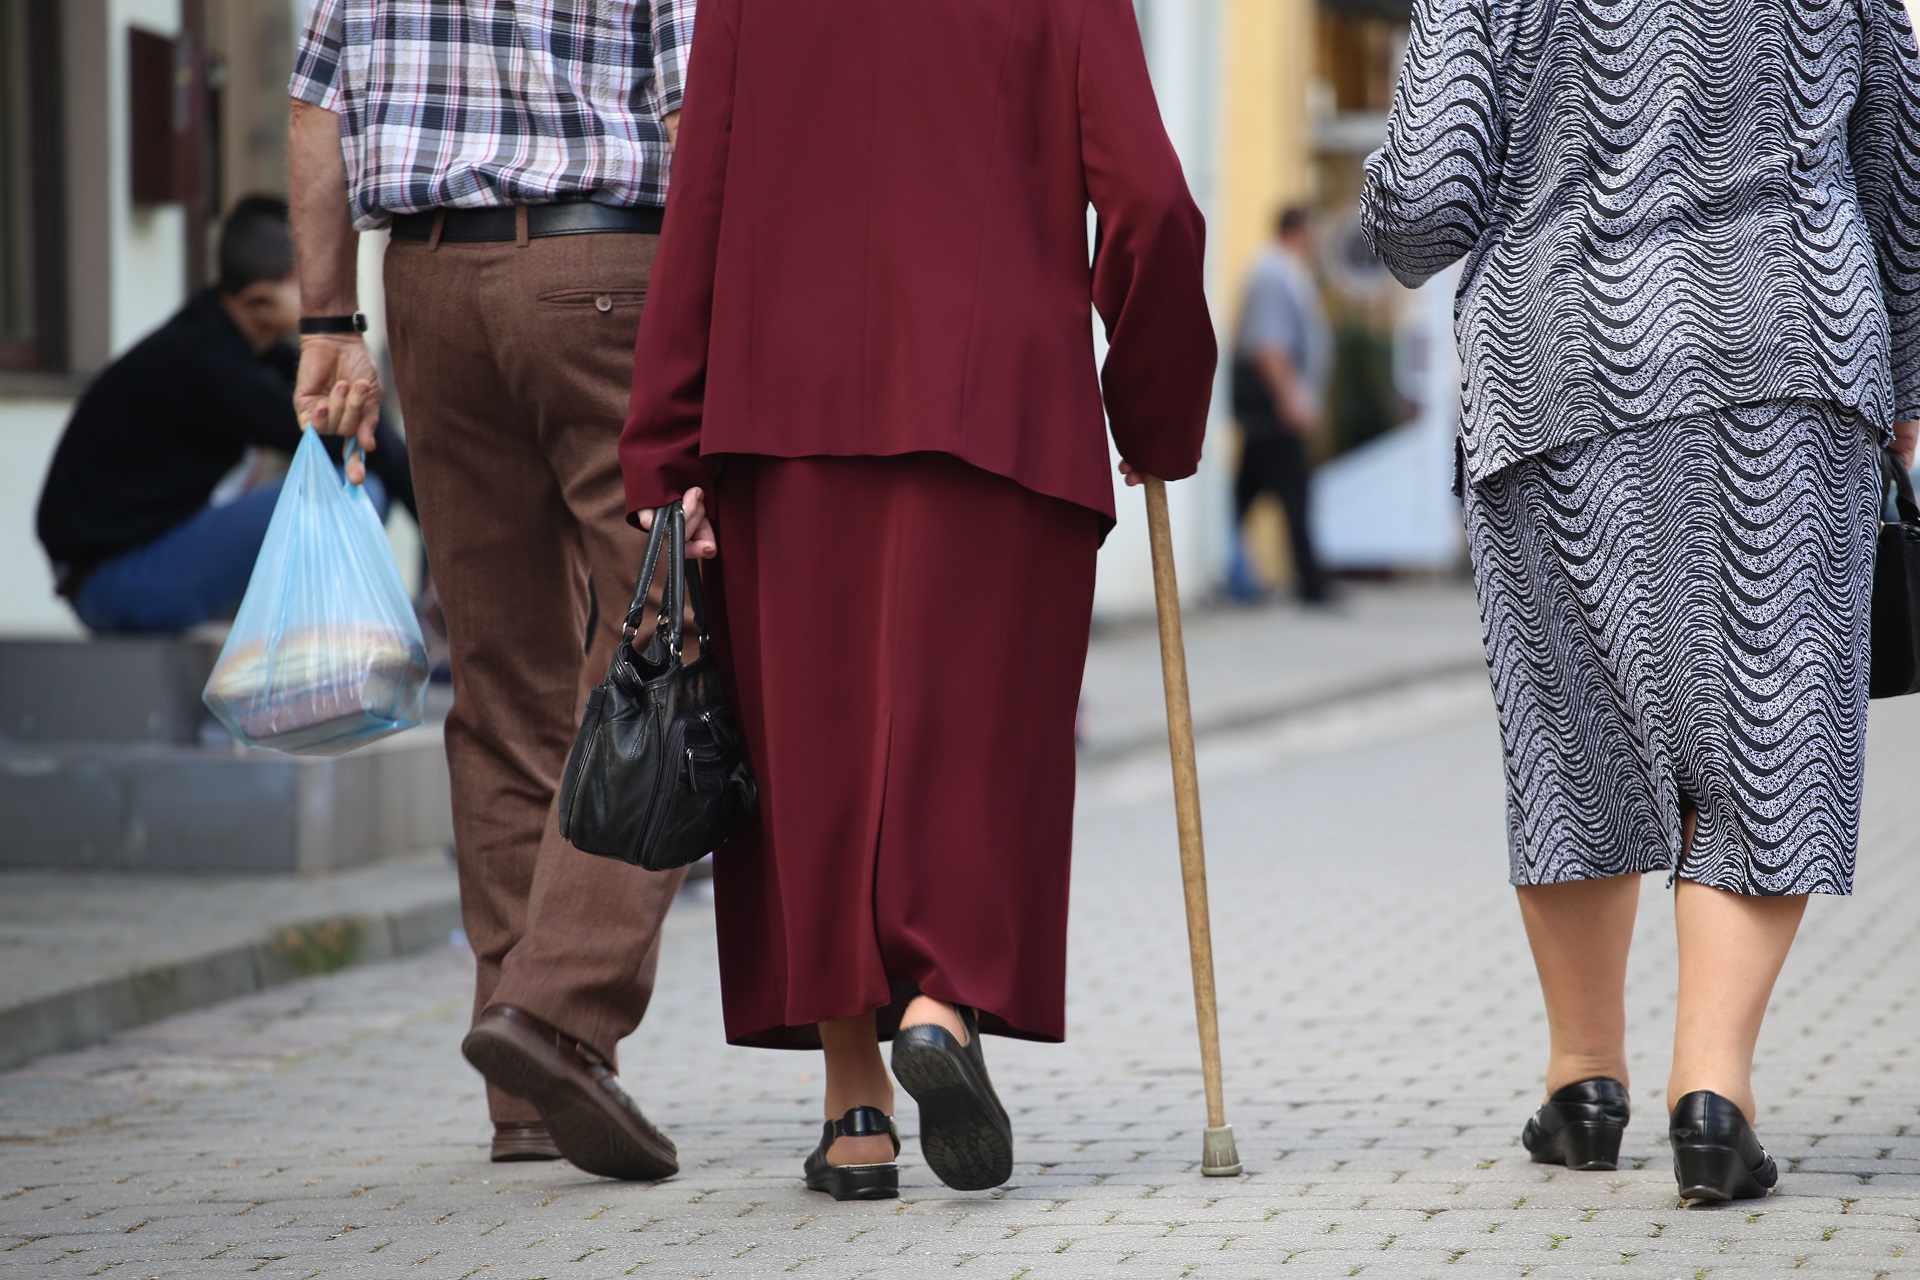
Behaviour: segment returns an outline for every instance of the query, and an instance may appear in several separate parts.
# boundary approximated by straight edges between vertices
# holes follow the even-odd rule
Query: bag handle
[[[683,648],[685,605],[691,601],[697,638],[704,649],[710,636],[703,590],[697,566],[688,565],[685,550],[685,510],[678,501],[656,509],[636,590],[622,628],[628,642],[637,636],[650,589],[662,561],[666,557],[667,576],[660,613],[656,621],[656,634],[664,635],[670,651],[678,658]]]
[[[1920,501],[1917,501],[1910,472],[1901,464],[1897,455],[1891,447],[1882,447],[1883,497],[1882,522],[1890,524],[1920,524]]]
[[[634,594],[623,623],[623,633],[626,640],[631,641],[637,636],[647,602],[647,597],[656,574],[665,544],[664,537],[666,532],[664,516],[669,508],[663,507],[656,511],[649,532],[648,541]]]

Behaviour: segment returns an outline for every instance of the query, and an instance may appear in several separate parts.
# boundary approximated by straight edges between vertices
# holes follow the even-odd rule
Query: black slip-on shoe
[[[1743,1113],[1732,1101],[1709,1090],[1697,1090],[1682,1097],[1670,1117],[1670,1140],[1679,1195],[1688,1202],[1717,1202],[1765,1197],[1778,1181],[1777,1165],[1764,1149]]]
[[[892,1070],[898,1082],[918,1102],[922,1151],[931,1170],[948,1186],[957,1190],[982,1190],[1001,1185],[1013,1175],[1013,1144],[1010,1120],[993,1089],[984,1060],[975,1012],[967,1007],[958,1008],[968,1038],[964,1047],[943,1027],[922,1024],[900,1029],[892,1042]]]
[[[825,1192],[838,1201],[892,1199],[898,1196],[898,1165],[894,1162],[859,1165],[833,1165],[828,1162],[828,1152],[837,1137],[886,1136],[891,1138],[895,1156],[900,1151],[901,1142],[893,1119],[874,1107],[861,1106],[850,1109],[841,1119],[825,1121],[821,1141],[804,1163],[805,1184],[811,1190]]]
[[[1629,1119],[1628,1092],[1619,1081],[1606,1077],[1597,1077],[1563,1086],[1526,1123],[1521,1138],[1534,1163],[1562,1164],[1576,1171],[1615,1171],[1623,1134]]]

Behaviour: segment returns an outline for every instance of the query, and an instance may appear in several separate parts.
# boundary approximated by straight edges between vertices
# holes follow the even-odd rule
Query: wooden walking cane
[[[1216,997],[1198,783],[1183,636],[1165,483],[1156,477],[1144,477],[1182,871],[1190,947],[1190,955],[1208,1115],[1203,1141],[1202,1174],[1211,1177],[1237,1176],[1242,1170],[1233,1134],[1225,1116]]]

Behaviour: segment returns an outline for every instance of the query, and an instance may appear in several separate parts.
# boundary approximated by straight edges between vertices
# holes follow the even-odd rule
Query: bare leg
[[[947,1030],[957,1042],[963,1045],[967,1043],[967,1036],[958,1012],[954,1006],[925,995],[918,995],[908,1005],[903,1013],[901,1023],[903,1027],[923,1025],[937,1025]]]
[[[1770,996],[1805,911],[1806,895],[1767,897],[1735,894],[1683,879],[1676,884],[1675,909],[1679,958],[1679,988],[1674,1057],[1666,1095],[1669,1111],[1685,1094],[1704,1088],[1734,1101],[1752,1122],[1755,1111],[1751,1074],[1755,1046]]]
[[[1626,968],[1641,885],[1639,875],[1631,875],[1519,888],[1517,893],[1545,1002],[1551,1039],[1545,1086],[1548,1095],[1571,1083],[1604,1075],[1627,1085],[1624,992]]]
[[[825,1119],[838,1119],[855,1106],[874,1106],[890,1116],[893,1112],[894,1090],[879,1047],[874,1012],[818,1024],[824,1052],[826,1076]],[[828,1151],[828,1161],[836,1165],[878,1164],[891,1162],[896,1157],[890,1139],[884,1136],[838,1137]]]

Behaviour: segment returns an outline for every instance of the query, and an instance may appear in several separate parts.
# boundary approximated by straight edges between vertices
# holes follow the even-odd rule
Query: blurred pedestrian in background
[[[446,727],[465,929],[477,959],[475,1023],[463,1051],[487,1079],[496,1160],[563,1156],[593,1174],[643,1180],[676,1172],[676,1151],[617,1084],[615,1046],[638,1025],[651,995],[661,926],[682,874],[650,874],[575,851],[558,836],[554,796],[581,710],[619,637],[620,610],[603,610],[590,631],[590,588],[606,601],[624,601],[637,578],[643,542],[626,523],[617,452],[635,337],[660,226],[694,0],[592,0],[500,6],[480,0],[316,0],[302,40],[292,84],[291,171],[304,312],[299,401],[304,416],[367,441],[379,376],[356,328],[357,231],[391,226],[385,278],[389,335],[416,462],[423,538],[434,565],[452,651],[455,703]]]
[[[302,430],[290,399],[299,355],[293,344],[301,304],[285,201],[251,195],[238,201],[222,224],[218,245],[219,280],[196,292],[176,315],[103,370],[77,403],[45,479],[37,513],[38,534],[55,569],[56,587],[86,626],[95,633],[176,632],[232,614],[244,593],[281,489],[277,478],[254,484],[261,449],[292,455]],[[376,415],[370,495],[383,515],[389,498],[415,509],[406,445]]]
[[[1115,517],[1101,400],[1128,470],[1177,479],[1197,467],[1216,352],[1203,289],[1203,227],[1158,114],[1129,0],[784,3],[779,0],[703,0],[666,237],[635,359],[633,403],[622,444],[629,507],[644,524],[657,506],[684,499],[697,549],[715,561],[716,639],[761,788],[760,818],[715,855],[716,899],[727,1034],[737,1044],[826,1050],[825,1129],[804,1170],[808,1186],[842,1199],[895,1195],[893,1094],[878,1039],[894,1036],[893,1072],[919,1103],[922,1147],[934,1174],[956,1189],[993,1187],[1012,1173],[1011,1126],[988,1080],[980,1033],[1061,1040],[1074,768],[1073,721],[1089,633],[1096,550]],[[1089,311],[1104,318],[1111,347],[1097,382]],[[1098,248],[1088,273],[1088,198],[1099,215]]]
[[[1462,430],[1466,518],[1506,759],[1511,865],[1549,1013],[1548,1101],[1522,1135],[1535,1160],[1611,1170],[1628,1113],[1623,985],[1642,871],[1675,871],[1680,993],[1667,1103],[1678,1188],[1690,1200],[1764,1195],[1778,1175],[1753,1131],[1752,1059],[1763,1014],[1811,893],[1850,893],[1858,835],[1867,708],[1869,600],[1884,440],[1895,440],[1910,466],[1920,405],[1920,59],[1900,0],[1820,7],[1779,0],[1708,5],[1658,0],[1625,9],[1586,1],[1421,0],[1385,146],[1368,161],[1363,217],[1378,253],[1409,286],[1466,256],[1457,312],[1465,388]]]
[[[1296,594],[1303,604],[1324,605],[1330,597],[1328,581],[1316,552],[1311,521],[1311,443],[1324,429],[1327,386],[1333,364],[1333,344],[1311,268],[1313,233],[1308,209],[1291,205],[1276,215],[1273,238],[1253,265],[1247,281],[1232,368],[1232,405],[1243,438],[1235,486],[1235,516],[1243,538],[1249,510],[1263,493],[1275,497],[1283,508]]]

